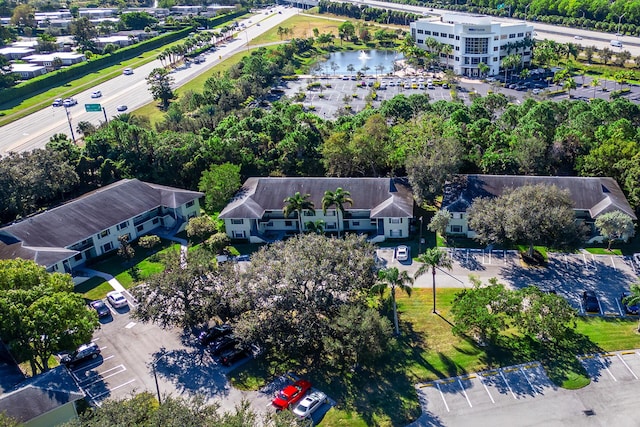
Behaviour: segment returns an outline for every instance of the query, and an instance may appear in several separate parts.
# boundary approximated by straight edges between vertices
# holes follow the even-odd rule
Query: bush
[[[224,233],[220,232],[213,235],[209,238],[203,244],[205,248],[213,253],[217,254],[222,252],[231,242],[229,237]]]
[[[143,248],[149,249],[154,247],[160,244],[161,243],[161,239],[156,235],[147,235],[139,238],[138,245]]]

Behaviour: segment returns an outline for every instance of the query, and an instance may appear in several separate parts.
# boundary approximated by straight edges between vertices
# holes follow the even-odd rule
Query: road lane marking
[[[458,383],[468,403],[470,407],[473,407],[468,396],[464,387],[460,379],[458,379]]]
[[[125,326],[126,329],[130,329],[134,327],[137,323],[135,322],[131,322],[126,325]]]
[[[501,369],[500,371],[499,371],[502,378],[505,383],[505,384],[508,388],[514,399],[518,399],[517,398],[514,393],[511,387],[503,373]]]
[[[493,404],[494,403],[495,405],[495,401],[490,392],[488,388],[482,379],[481,375],[480,377],[479,375],[478,378],[480,382],[483,386],[488,394]]]
[[[450,410],[447,404],[444,394],[442,392],[440,387],[438,383],[436,383],[436,385],[446,408],[447,412],[450,412]]]
[[[628,365],[624,360],[620,354],[617,354],[617,355],[620,360],[630,372],[637,381],[638,379],[638,378],[636,374],[634,372]]]

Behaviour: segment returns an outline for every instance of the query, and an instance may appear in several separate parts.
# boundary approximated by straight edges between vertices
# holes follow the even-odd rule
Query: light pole
[[[152,369],[156,388],[158,403],[161,404],[161,397],[158,380],[157,378],[157,374],[156,370],[157,364],[161,359],[172,353],[173,350],[170,351],[165,353],[155,358],[152,363]]]
[[[419,219],[420,223],[419,238],[419,250],[418,255],[420,255],[422,251],[422,245],[423,237],[422,239],[423,227],[423,217],[422,215]]]
[[[620,35],[620,32],[621,20],[626,14],[626,12],[619,16],[619,20],[617,30],[617,37],[621,36]]]
[[[65,106],[65,112],[67,117],[71,135],[73,141],[75,145],[76,142],[75,135],[73,129],[70,113],[68,107]]]
[[[527,12],[529,8],[531,5],[531,3],[527,4],[524,10],[524,20],[526,23],[527,19]]]

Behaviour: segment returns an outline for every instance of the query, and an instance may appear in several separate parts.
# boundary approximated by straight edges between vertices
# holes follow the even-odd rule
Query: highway
[[[134,70],[134,75],[122,75],[94,87],[75,96],[79,104],[69,108],[71,122],[74,132],[79,121],[87,121],[97,125],[105,119],[103,113],[87,113],[83,106],[88,103],[99,103],[105,108],[108,119],[117,114],[116,107],[125,104],[130,112],[152,101],[145,79],[152,69],[162,66],[159,61],[155,60]],[[5,155],[10,152],[21,152],[43,147],[54,133],[63,133],[71,137],[69,122],[64,107],[49,107],[2,127],[2,137],[0,141],[0,155]],[[298,13],[298,9],[279,6],[269,9],[273,12],[261,12],[241,21],[247,28],[236,33],[234,40],[205,55],[206,59],[204,63],[180,67],[172,72],[176,88],[209,69],[224,59],[246,48],[248,41],[260,35]],[[571,42],[585,46],[608,47],[615,52],[621,50],[610,45],[612,39],[622,40],[624,50],[629,50],[633,56],[640,56],[640,39],[628,36],[618,38],[612,34],[555,26],[533,22],[536,39],[548,38],[564,43]],[[419,14],[440,14],[448,11],[415,6],[369,0],[351,2],[389,9],[412,11]],[[89,96],[94,89],[102,91],[103,97],[94,100]],[[493,17],[496,21],[515,22],[518,20]],[[575,36],[583,38],[578,40]]]
[[[121,75],[74,96],[78,103],[68,109],[76,140],[80,135],[75,131],[79,121],[86,121],[97,125],[104,120],[104,114],[100,112],[86,113],[84,105],[99,103],[105,108],[108,119],[120,113],[116,109],[118,105],[127,105],[127,113],[153,101],[145,79],[152,70],[161,66],[160,61],[156,60],[135,69],[133,75]],[[5,155],[11,152],[22,152],[44,147],[52,135],[62,132],[71,138],[71,131],[64,107],[48,107],[2,127],[0,143],[0,155]],[[179,67],[171,73],[175,81],[174,87],[179,87],[208,70],[223,60],[246,48],[248,41],[253,39],[298,13],[298,9],[279,6],[270,9],[272,13],[262,12],[240,21],[247,28],[236,33],[235,38],[215,51],[205,54],[206,62]],[[103,94],[102,98],[92,99],[91,92],[99,89]]]

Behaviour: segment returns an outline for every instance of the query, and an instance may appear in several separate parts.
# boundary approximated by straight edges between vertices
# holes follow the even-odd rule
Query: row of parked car
[[[216,357],[221,364],[225,366],[229,366],[243,359],[252,355],[257,355],[261,350],[255,345],[248,346],[243,344],[233,335],[233,331],[231,326],[227,324],[223,324],[208,328],[200,332],[198,339],[200,345],[208,348],[212,356]]]
[[[300,419],[310,418],[314,412],[327,402],[328,404],[328,399],[326,394],[318,390],[312,390],[312,385],[308,380],[300,379],[286,386],[276,394],[271,404],[278,410],[292,409],[293,413]]]
[[[595,292],[590,290],[588,291],[583,291],[581,298],[581,302],[585,312],[590,313],[602,313],[600,304]],[[629,292],[623,292],[619,299],[622,309],[626,315],[638,315],[640,311],[640,306],[637,304],[630,304],[629,299],[631,295]]]

